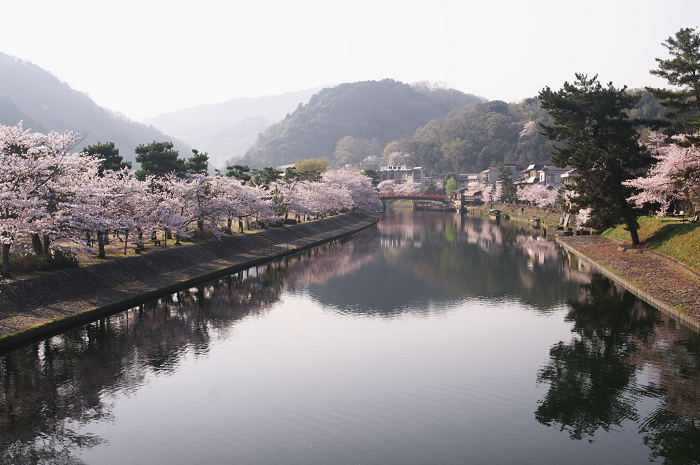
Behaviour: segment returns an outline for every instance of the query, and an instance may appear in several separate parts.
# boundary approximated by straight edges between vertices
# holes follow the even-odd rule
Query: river
[[[353,236],[154,301],[0,356],[0,463],[131,464],[481,464],[700,463],[700,337],[590,270],[531,228],[505,222],[500,225],[453,213],[389,213],[375,226]]]

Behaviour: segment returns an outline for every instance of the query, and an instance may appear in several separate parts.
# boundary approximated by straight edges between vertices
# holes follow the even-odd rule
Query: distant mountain
[[[390,141],[409,135],[433,119],[445,117],[450,111],[465,105],[482,103],[486,99],[452,89],[437,88],[424,85],[413,86],[389,79],[379,81],[370,81],[342,84],[332,88],[326,88],[313,95],[307,105],[299,104],[296,110],[279,123],[272,126],[260,136],[241,161],[254,167],[275,166],[291,163],[296,159],[318,158],[325,157],[333,167],[343,163],[335,158],[335,150],[339,140],[350,137],[378,147],[382,150]]]
[[[124,159],[133,161],[135,157],[134,149],[140,144],[147,144],[156,141],[172,141],[182,157],[187,159],[191,154],[191,147],[184,143],[162,133],[154,128],[138,123],[98,106],[88,95],[73,89],[50,73],[31,63],[0,53],[0,123],[4,125],[14,125],[23,119],[23,128],[39,132],[55,131],[62,132],[69,130],[88,135],[77,149],[100,142],[114,142]]]
[[[206,143],[202,145],[202,150],[208,152],[211,165],[220,169],[224,170],[228,160],[232,160],[239,159],[255,141],[260,133],[264,133],[267,128],[273,123],[263,117],[250,117],[224,128],[217,133],[210,137]]]
[[[258,136],[258,133],[263,132],[272,124],[281,120],[299,105],[308,101],[313,94],[322,88],[318,87],[279,95],[236,99],[221,103],[205,105],[164,114],[145,120],[146,124],[152,125],[162,131],[188,143],[202,152],[208,152],[212,165],[222,168],[226,159],[241,157]]]

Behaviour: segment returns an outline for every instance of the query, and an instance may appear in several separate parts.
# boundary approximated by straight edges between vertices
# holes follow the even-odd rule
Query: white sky
[[[222,0],[172,1],[126,0],[107,2],[91,0],[1,0],[0,51],[43,67],[74,88],[90,95],[98,104],[139,121],[166,112],[235,98],[268,95],[340,83],[389,78],[408,83],[422,80],[441,81],[462,91],[509,102],[535,96],[545,85],[559,90],[565,81],[574,81],[574,73],[598,74],[601,81],[620,87],[666,86],[648,71],[657,67],[654,58],[669,58],[661,43],[681,28],[700,26],[700,0],[607,0],[603,1],[535,0],[454,0],[408,1]]]

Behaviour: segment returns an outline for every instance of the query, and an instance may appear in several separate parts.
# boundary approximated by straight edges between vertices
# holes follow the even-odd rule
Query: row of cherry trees
[[[61,249],[82,258],[90,257],[94,252],[92,245],[96,239],[99,254],[104,255],[105,238],[109,232],[116,232],[123,236],[125,245],[129,240],[141,244],[154,233],[166,231],[178,237],[190,237],[189,225],[207,226],[219,238],[234,220],[241,223],[253,219],[272,222],[289,213],[302,216],[323,214],[348,210],[371,211],[381,210],[381,201],[369,178],[358,173],[342,169],[325,172],[320,182],[300,181],[286,182],[278,181],[268,187],[248,185],[230,177],[195,174],[169,174],[160,177],[148,176],[140,182],[129,169],[99,172],[99,159],[71,151],[82,138],[74,132],[42,134],[23,129],[21,123],[16,126],[0,126],[0,243],[2,247],[2,276],[9,276],[9,255],[11,251],[39,252],[48,253],[60,243]]]

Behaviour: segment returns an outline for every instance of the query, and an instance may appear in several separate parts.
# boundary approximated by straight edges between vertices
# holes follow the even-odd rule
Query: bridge
[[[384,205],[384,210],[386,210],[386,202],[390,200],[410,200],[414,202],[413,207],[416,212],[418,201],[438,201],[442,202],[444,206],[453,204],[453,199],[449,196],[436,194],[414,193],[380,193],[380,197]]]

